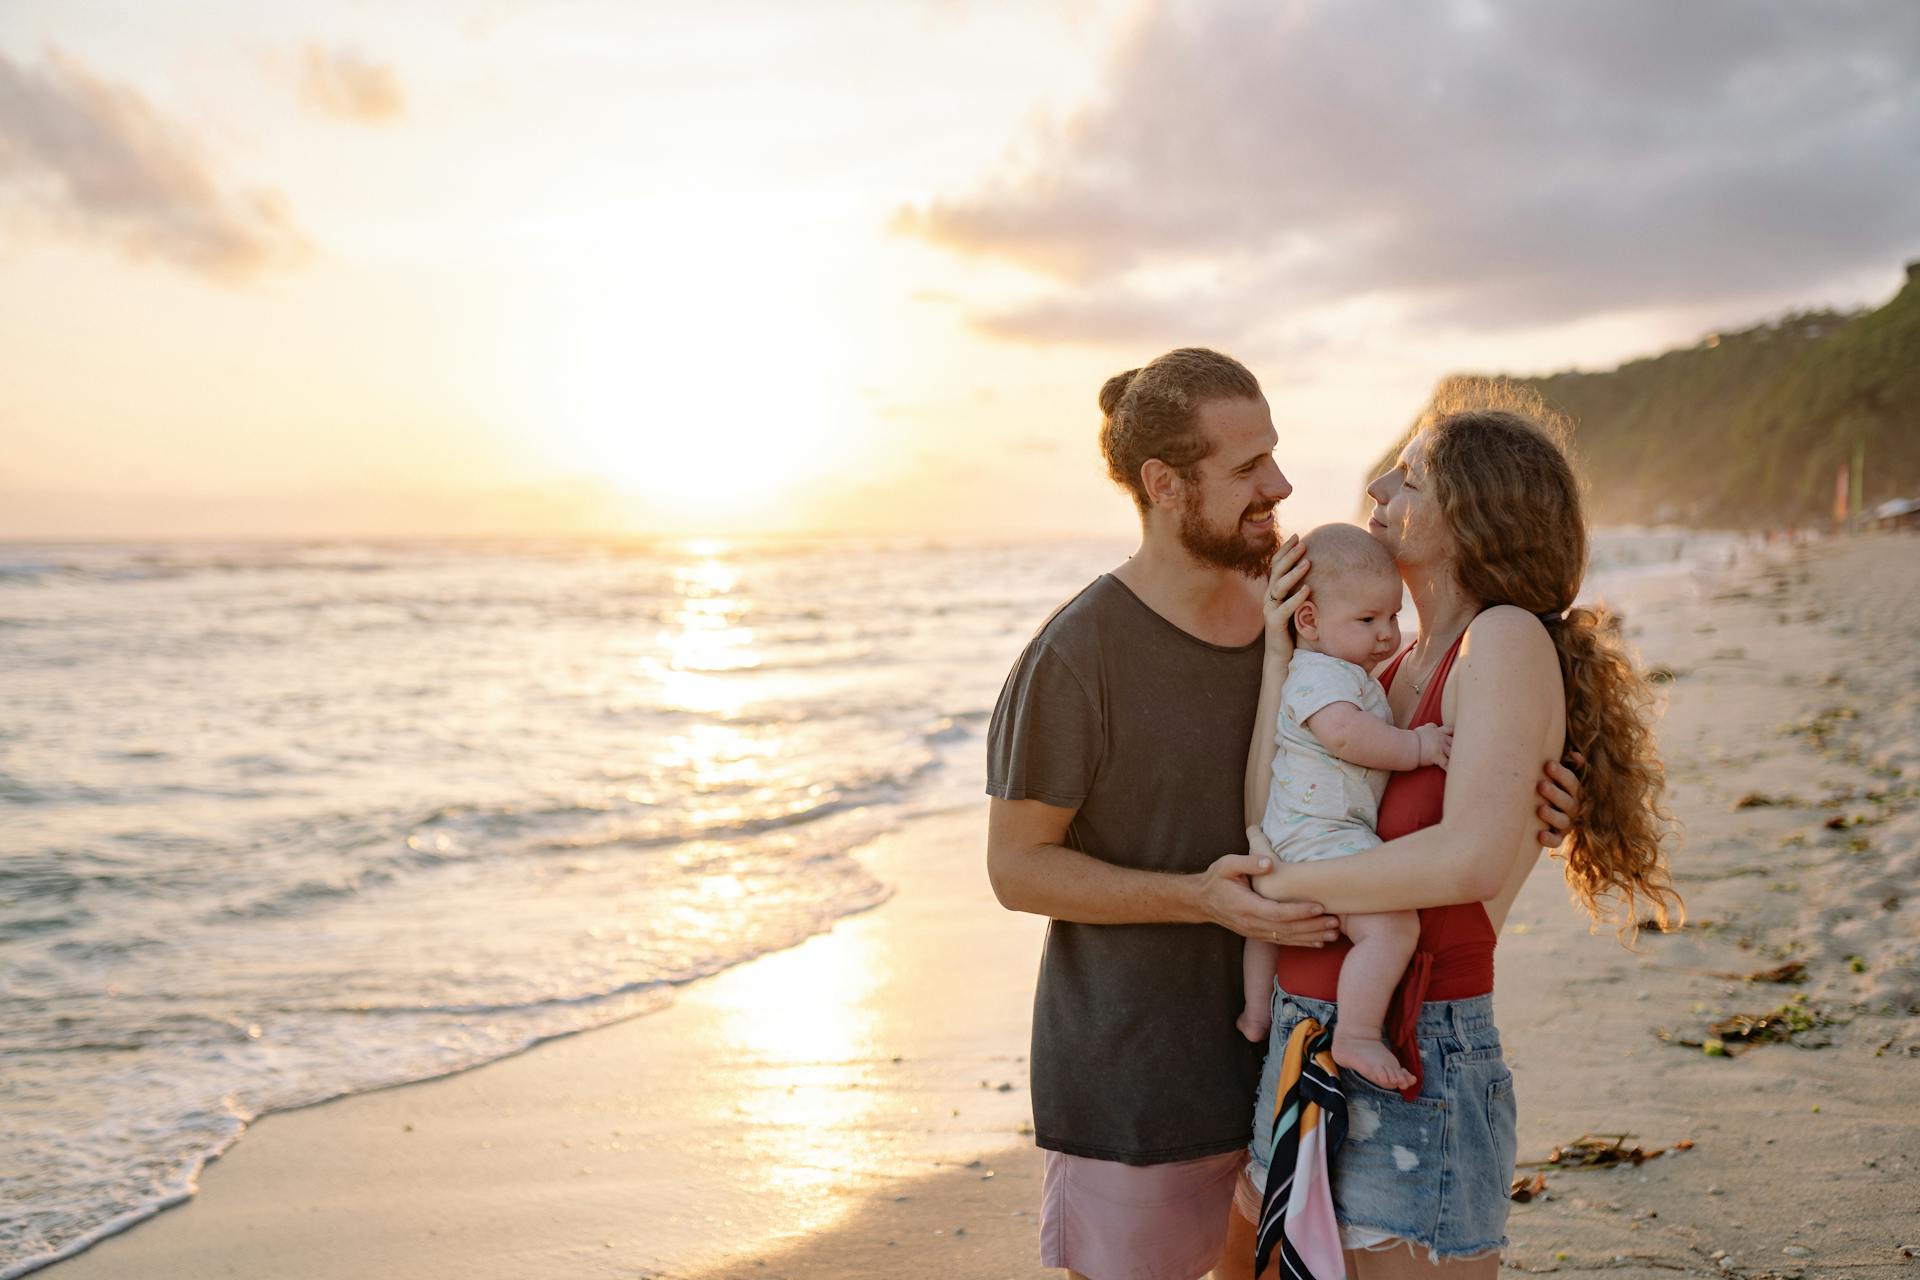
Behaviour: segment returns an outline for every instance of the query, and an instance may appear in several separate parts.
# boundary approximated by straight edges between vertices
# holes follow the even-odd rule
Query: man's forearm
[[[1066,921],[1089,924],[1198,923],[1207,919],[1198,906],[1194,876],[1119,867],[1061,845],[1047,844],[1027,848],[989,849],[989,874],[997,899],[1007,908]]]

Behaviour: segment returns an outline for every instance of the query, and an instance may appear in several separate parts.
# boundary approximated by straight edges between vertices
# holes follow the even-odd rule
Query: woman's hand
[[[1268,583],[1263,599],[1267,652],[1290,659],[1294,643],[1288,631],[1288,623],[1299,606],[1310,594],[1305,582],[1311,563],[1305,556],[1304,546],[1296,533],[1290,536],[1277,550],[1271,564]]]
[[[1569,752],[1565,762],[1549,761],[1544,766],[1545,778],[1538,783],[1536,790],[1547,802],[1536,807],[1536,814],[1546,826],[1536,833],[1536,839],[1543,848],[1556,849],[1565,839],[1578,819],[1582,789],[1578,777],[1567,766],[1577,769],[1584,767],[1586,760],[1580,752]]]

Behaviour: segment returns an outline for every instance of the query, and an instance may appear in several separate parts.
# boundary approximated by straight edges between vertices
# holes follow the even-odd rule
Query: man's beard
[[[1243,532],[1244,519],[1259,513],[1256,507],[1247,508],[1230,531],[1222,533],[1208,526],[1200,505],[1200,495],[1196,488],[1188,488],[1177,532],[1181,546],[1203,563],[1238,572],[1252,578],[1266,578],[1278,544],[1276,524],[1256,543]]]

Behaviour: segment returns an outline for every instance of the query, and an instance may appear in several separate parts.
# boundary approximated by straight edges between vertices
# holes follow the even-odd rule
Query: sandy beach
[[[1645,659],[1670,673],[1661,737],[1682,832],[1672,858],[1691,918],[1679,933],[1642,936],[1636,952],[1588,929],[1547,861],[1516,904],[1499,949],[1497,1005],[1518,1088],[1523,1167],[1587,1133],[1667,1153],[1607,1170],[1544,1165],[1545,1193],[1514,1209],[1508,1266],[1530,1271],[1807,1277],[1891,1274],[1919,1267],[1920,1237],[1920,890],[1920,539],[1892,535],[1808,545],[1720,575],[1672,574],[1617,602]],[[1039,1158],[1031,1145],[1024,1053],[1041,922],[1000,910],[984,882],[984,805],[912,823],[860,855],[894,896],[805,943],[686,987],[673,1007],[457,1075],[267,1117],[205,1172],[191,1201],[41,1273],[53,1277],[347,1277],[1034,1275]],[[1789,1042],[1746,1045],[1717,1019],[1781,1012]]]

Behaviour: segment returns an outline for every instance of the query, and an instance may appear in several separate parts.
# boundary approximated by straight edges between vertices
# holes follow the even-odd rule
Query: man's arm
[[[1262,680],[1244,785],[1244,811],[1247,825],[1257,825],[1262,822],[1272,782],[1273,763],[1278,749],[1277,733],[1279,709],[1291,655],[1290,647],[1278,650],[1269,644],[1263,660]]]
[[[1319,946],[1337,936],[1337,922],[1312,902],[1268,902],[1247,886],[1248,876],[1267,870],[1271,860],[1246,854],[1227,854],[1199,874],[1177,874],[1118,867],[1061,844],[1077,810],[1033,800],[990,799],[987,869],[996,897],[1006,908],[1086,924],[1216,923],[1240,935],[1302,946]]]
[[[1546,849],[1555,849],[1565,841],[1579,812],[1582,789],[1578,777],[1572,770],[1585,767],[1586,761],[1584,755],[1576,751],[1567,753],[1565,761],[1548,761],[1544,767],[1545,777],[1536,782],[1536,793],[1546,802],[1535,807],[1535,813],[1543,825],[1535,834],[1536,842]]]
[[[1311,564],[1297,535],[1291,535],[1275,554],[1262,604],[1265,623],[1265,642],[1261,684],[1243,789],[1245,823],[1258,826],[1264,815],[1272,778],[1272,768],[1277,749],[1277,732],[1280,703],[1293,652],[1293,644],[1287,623],[1309,593],[1303,584]]]

